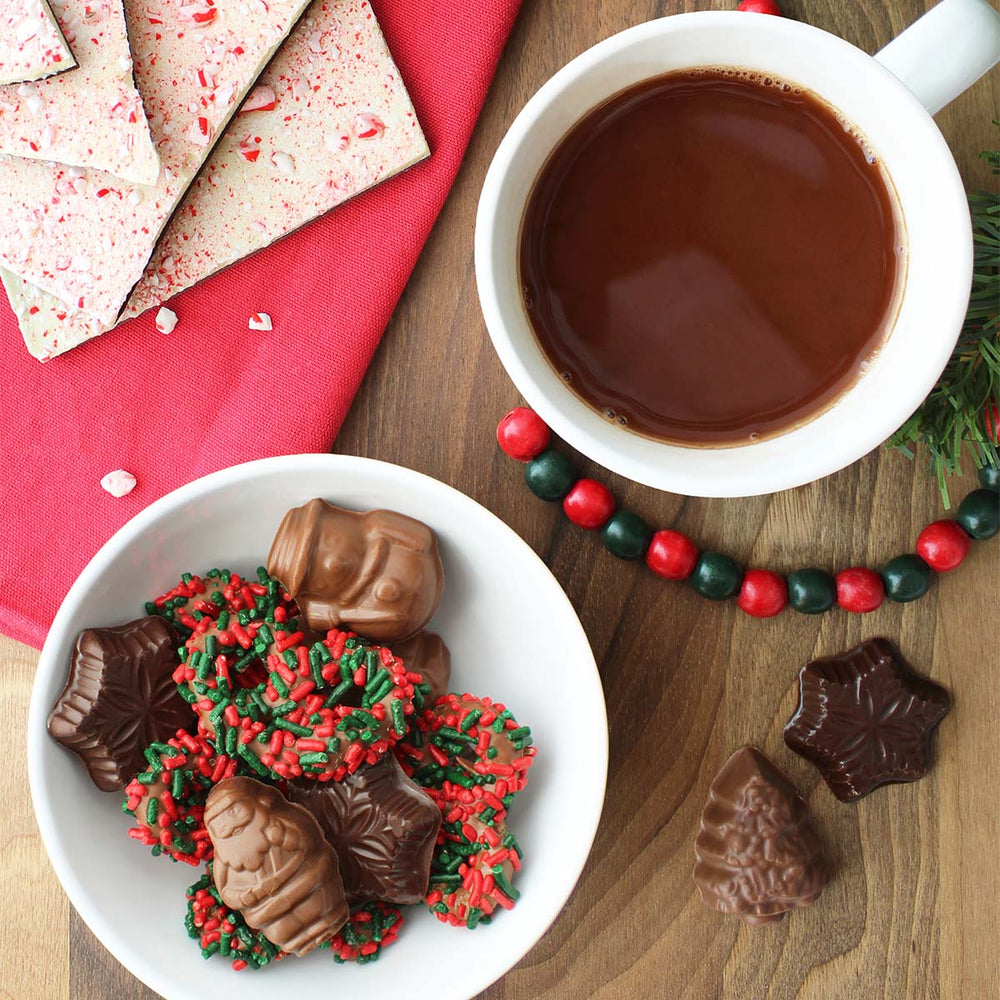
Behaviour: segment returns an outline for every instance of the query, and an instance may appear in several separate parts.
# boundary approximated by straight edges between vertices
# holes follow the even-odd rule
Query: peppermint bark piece
[[[134,317],[277,239],[425,158],[430,153],[409,97],[369,4],[360,0],[314,4],[275,57],[217,147],[170,223],[121,319]],[[54,357],[106,331],[109,327],[4,271],[0,273],[30,353],[41,361]]]
[[[76,61],[47,0],[4,0],[4,9],[0,16],[0,85],[38,80],[62,73],[76,66]]]
[[[0,201],[6,209],[0,218],[0,264],[107,325],[114,322],[144,270],[160,236],[241,100],[298,20],[309,0],[158,0],[124,0],[136,78],[163,167],[156,184],[146,187],[41,162],[10,159],[0,168]]]
[[[133,78],[133,66],[122,0],[52,0],[64,32],[74,45],[78,61],[75,72],[19,85],[0,88],[0,153],[83,168],[94,168],[145,186],[156,182],[160,167],[141,99]],[[0,162],[0,179],[6,176],[10,165]]]

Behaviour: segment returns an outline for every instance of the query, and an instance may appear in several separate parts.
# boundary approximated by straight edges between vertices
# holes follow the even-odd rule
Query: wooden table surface
[[[514,970],[482,995],[490,1000],[785,998],[840,1000],[995,997],[1000,973],[1000,865],[996,860],[1000,806],[997,541],[975,545],[965,565],[915,605],[888,605],[864,618],[838,612],[815,618],[788,612],[771,622],[750,619],[729,602],[720,606],[605,553],[598,539],[567,524],[558,508],[530,496],[517,465],[498,452],[493,437],[497,418],[520,401],[496,359],[478,309],[473,270],[472,234],[477,196],[491,156],[511,119],[540,84],[570,58],[613,32],[656,16],[735,4],[662,0],[526,0],[459,178],[337,443],[336,450],[408,465],[450,483],[493,510],[527,540],[553,570],[578,611],[600,664],[610,721],[610,773],[603,821],[583,877],[556,925]],[[911,547],[921,525],[941,515],[941,499],[925,468],[894,453],[878,452],[825,481],[772,497],[726,501],[683,498],[636,486],[582,463],[612,486],[621,501],[659,526],[674,526],[753,565],[777,568],[877,564]],[[894,638],[916,666],[950,688],[955,706],[938,731],[935,767],[924,781],[884,788],[854,806],[836,801],[811,767],[784,747],[780,733],[794,706],[797,670],[803,663],[879,634]],[[819,903],[773,926],[746,928],[701,906],[691,881],[692,845],[709,782],[729,752],[750,741],[771,754],[809,800],[836,870]],[[0,996],[26,1000],[138,1000],[155,996],[123,970],[76,917],[49,867],[30,810],[23,759],[13,752],[0,778],[0,895],[13,919],[0,944]],[[934,3],[928,0],[782,0],[785,11],[874,52]],[[1000,71],[993,72],[938,117],[970,187],[992,183],[976,153],[997,143]],[[37,652],[0,638],[0,708],[20,742]],[[971,476],[954,487],[960,497],[974,482]]]

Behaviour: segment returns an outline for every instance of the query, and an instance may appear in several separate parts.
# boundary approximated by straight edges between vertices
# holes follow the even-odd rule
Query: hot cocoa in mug
[[[625,89],[585,115],[555,147],[534,185],[522,219],[519,274],[530,324],[550,363],[573,391],[606,418],[641,434],[683,445],[730,446],[779,434],[820,413],[856,380],[891,329],[905,275],[905,231],[889,175],[865,137],[836,110],[803,87],[765,74],[726,68],[707,68],[666,74]]]

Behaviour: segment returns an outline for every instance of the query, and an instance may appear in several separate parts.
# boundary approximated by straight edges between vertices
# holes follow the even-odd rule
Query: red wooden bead
[[[742,0],[738,6],[738,10],[746,12],[750,12],[782,16],[782,12],[776,0]]]
[[[675,530],[665,529],[656,532],[652,537],[646,553],[646,565],[656,574],[668,580],[683,580],[689,577],[693,571],[698,559],[698,549],[686,535]]]
[[[932,523],[925,527],[918,537],[916,545],[916,552],[931,568],[938,572],[950,571],[960,565],[968,553],[970,544],[969,536],[955,520],[941,520]]]
[[[595,480],[585,478],[577,481],[563,500],[563,509],[569,520],[584,529],[597,529],[603,527],[614,512],[616,504],[611,491],[603,484]]]
[[[497,427],[497,438],[499,446],[510,457],[523,462],[532,460],[548,448],[550,437],[549,428],[534,411],[526,407],[517,407],[504,416]]]
[[[836,580],[838,604],[845,610],[856,613],[866,613],[876,610],[883,602],[885,594],[883,581],[879,573],[865,567],[852,567],[844,570],[837,574]]]
[[[738,606],[749,615],[760,618],[768,618],[777,615],[788,604],[788,587],[785,578],[769,570],[751,569],[745,572],[740,592],[737,599]]]

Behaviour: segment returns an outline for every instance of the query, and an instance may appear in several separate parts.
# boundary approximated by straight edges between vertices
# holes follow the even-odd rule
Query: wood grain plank
[[[56,1000],[67,996],[70,960],[68,926],[70,905],[49,863],[36,826],[28,789],[27,763],[23,748],[31,686],[37,661],[36,651],[0,636],[0,716],[6,721],[13,736],[0,780],[0,897],[10,922],[0,944],[0,997],[4,1000],[25,1000],[30,997],[51,997]]]
[[[142,984],[114,959],[90,930],[76,911],[71,908],[70,931],[72,962],[68,996],[75,1000],[125,1000],[156,1000],[159,995]]]

